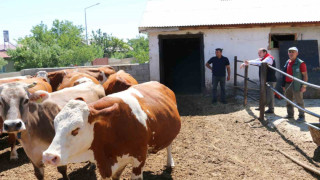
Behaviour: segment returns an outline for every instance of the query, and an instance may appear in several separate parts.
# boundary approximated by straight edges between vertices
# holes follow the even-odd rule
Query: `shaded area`
[[[201,93],[201,83],[202,79],[201,74],[201,69],[203,65],[201,61],[201,48],[201,38],[195,38],[185,37],[187,38],[176,37],[178,38],[162,39],[161,50],[161,74],[161,82],[170,88],[176,93],[188,94],[197,93]]]
[[[17,151],[19,158],[16,160],[10,160],[10,151],[5,152],[0,154],[0,172],[1,172],[14,168],[21,166],[24,164],[30,163],[30,162],[22,147],[19,147]],[[0,143],[2,144],[1,141]]]
[[[154,174],[154,172],[150,171],[144,171],[143,173],[143,177],[144,179],[153,180],[171,180],[173,179],[171,175],[172,171],[172,168],[168,167],[165,167],[167,168],[163,169],[161,174]]]
[[[242,104],[238,104],[234,98],[228,98],[227,100],[228,104],[223,104],[219,102],[215,105],[211,105],[213,104],[211,103],[212,97],[211,96],[197,95],[177,95],[177,97],[178,109],[181,116],[190,116],[199,115],[204,116],[208,115],[225,114],[238,111],[244,108]]]
[[[97,177],[96,173],[95,168],[94,169],[91,165],[91,163],[89,163],[83,167],[71,172],[71,173],[67,175],[69,176],[70,180],[75,179],[75,180],[78,179],[95,180],[97,179]],[[59,179],[62,180],[62,178]]]

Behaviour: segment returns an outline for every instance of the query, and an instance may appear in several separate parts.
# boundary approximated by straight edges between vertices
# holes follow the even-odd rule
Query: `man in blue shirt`
[[[226,74],[226,68],[228,73],[227,80],[228,82],[230,79],[230,64],[228,58],[222,56],[222,50],[221,48],[217,48],[215,52],[216,56],[209,59],[210,60],[206,63],[206,67],[210,69],[212,72],[213,95],[212,104],[216,104],[217,102],[217,87],[219,82],[220,84],[221,92],[220,101],[224,104],[226,104],[227,103],[225,95]],[[209,65],[212,64],[212,66]]]

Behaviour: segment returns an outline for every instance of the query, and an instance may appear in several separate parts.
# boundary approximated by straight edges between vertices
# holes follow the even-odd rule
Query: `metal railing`
[[[247,104],[247,99],[248,97],[256,101],[258,101],[257,99],[252,96],[248,95],[248,90],[253,90],[260,91],[260,89],[256,88],[248,88],[248,82],[250,82],[254,84],[258,85],[258,83],[249,79],[248,74],[248,66],[245,66],[244,73],[244,75],[238,74],[237,71],[237,65],[239,62],[241,63],[245,61],[239,60],[238,61],[237,56],[235,56],[234,59],[234,95],[236,95],[237,90],[239,90],[243,91],[244,101],[244,106],[248,105]],[[244,79],[244,84],[242,88],[242,86],[238,86],[237,77],[245,78]]]
[[[261,63],[261,71],[260,78],[261,76],[260,83],[260,100],[259,104],[260,114],[259,118],[260,120],[264,120],[264,115],[266,95],[266,87],[270,88],[272,91],[276,93],[289,103],[291,104],[300,110],[313,116],[320,118],[320,115],[301,107],[293,102],[287,98],[282,94],[275,89],[266,82],[267,72],[267,68],[270,68],[290,78],[294,81],[297,81],[303,84],[313,88],[320,89],[320,86],[306,82],[290,75],[276,68],[271,66],[266,63]]]

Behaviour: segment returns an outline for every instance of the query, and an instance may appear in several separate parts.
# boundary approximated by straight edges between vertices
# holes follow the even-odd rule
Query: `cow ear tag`
[[[17,134],[17,138],[20,139],[21,139],[21,132],[18,132]]]

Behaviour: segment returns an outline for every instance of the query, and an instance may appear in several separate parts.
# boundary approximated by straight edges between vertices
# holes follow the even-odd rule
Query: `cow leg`
[[[174,167],[175,165],[174,164],[174,160],[173,159],[171,149],[172,151],[172,145],[170,144],[167,148],[167,167]]]
[[[69,178],[67,174],[67,166],[58,166],[57,168],[58,172],[62,174],[64,180],[69,180]]]
[[[112,180],[119,180],[121,175],[124,170],[126,166],[125,164],[123,167],[119,167],[118,169],[112,177]]]
[[[143,180],[143,169],[145,162],[145,157],[142,162],[140,162],[136,159],[134,159],[133,164],[132,176],[131,179],[134,180]]]
[[[42,163],[39,167],[37,166],[33,163],[32,162],[34,169],[34,173],[38,180],[43,180],[44,178],[44,166]]]
[[[11,133],[9,133],[8,136],[8,142],[11,147],[10,158],[10,160],[16,160],[18,159],[18,155],[16,147],[16,139],[15,134]]]

